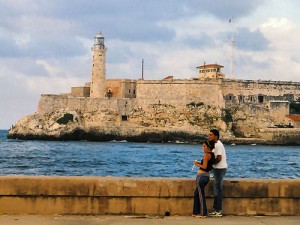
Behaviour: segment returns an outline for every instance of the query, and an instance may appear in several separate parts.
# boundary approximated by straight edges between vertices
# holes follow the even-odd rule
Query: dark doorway
[[[258,101],[259,103],[263,103],[264,101],[264,96],[258,96]]]

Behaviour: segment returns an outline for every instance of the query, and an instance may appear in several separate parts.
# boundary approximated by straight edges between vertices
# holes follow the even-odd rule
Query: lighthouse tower
[[[95,35],[94,40],[94,45],[92,49],[93,55],[92,74],[92,78],[90,90],[90,97],[99,98],[104,98],[105,96],[105,91],[106,71],[105,67],[106,61],[106,49],[104,43],[104,39],[103,35],[100,32]]]

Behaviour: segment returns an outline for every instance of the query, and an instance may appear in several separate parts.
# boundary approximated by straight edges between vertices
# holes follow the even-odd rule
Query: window
[[[128,116],[126,115],[122,115],[122,121],[127,121],[128,120]]]
[[[264,96],[260,96],[262,95],[258,96],[258,101],[259,103],[263,103],[264,101]]]
[[[129,88],[129,93],[131,93],[131,90]]]
[[[135,96],[135,90],[134,88],[133,93]]]
[[[240,95],[239,98],[239,102],[241,102],[239,103],[244,102],[244,97]]]

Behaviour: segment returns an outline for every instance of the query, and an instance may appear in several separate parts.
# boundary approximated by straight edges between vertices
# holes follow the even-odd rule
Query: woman
[[[194,194],[194,199],[193,216],[200,218],[204,218],[208,216],[205,197],[205,186],[208,184],[210,175],[209,176],[209,171],[211,171],[213,167],[213,163],[215,158],[213,153],[212,151],[214,148],[214,142],[212,141],[206,141],[203,145],[203,149],[204,153],[203,158],[200,163],[198,161],[194,161],[194,165],[198,167],[199,167],[199,169],[197,173],[196,184],[196,188]]]

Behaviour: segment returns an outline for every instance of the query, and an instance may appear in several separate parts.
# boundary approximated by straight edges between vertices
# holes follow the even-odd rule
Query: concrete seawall
[[[193,196],[195,185],[195,179],[173,178],[135,178],[113,177],[61,177],[27,176],[2,176],[0,179],[0,213],[35,214],[74,214],[78,215],[133,214],[147,214],[164,215],[167,211],[173,215],[191,215],[193,202]],[[277,180],[271,179],[226,179],[224,182],[224,200],[223,204],[224,210],[224,214],[231,215],[300,215],[300,179]],[[213,199],[212,186],[212,181],[206,188],[208,208],[211,208]]]

